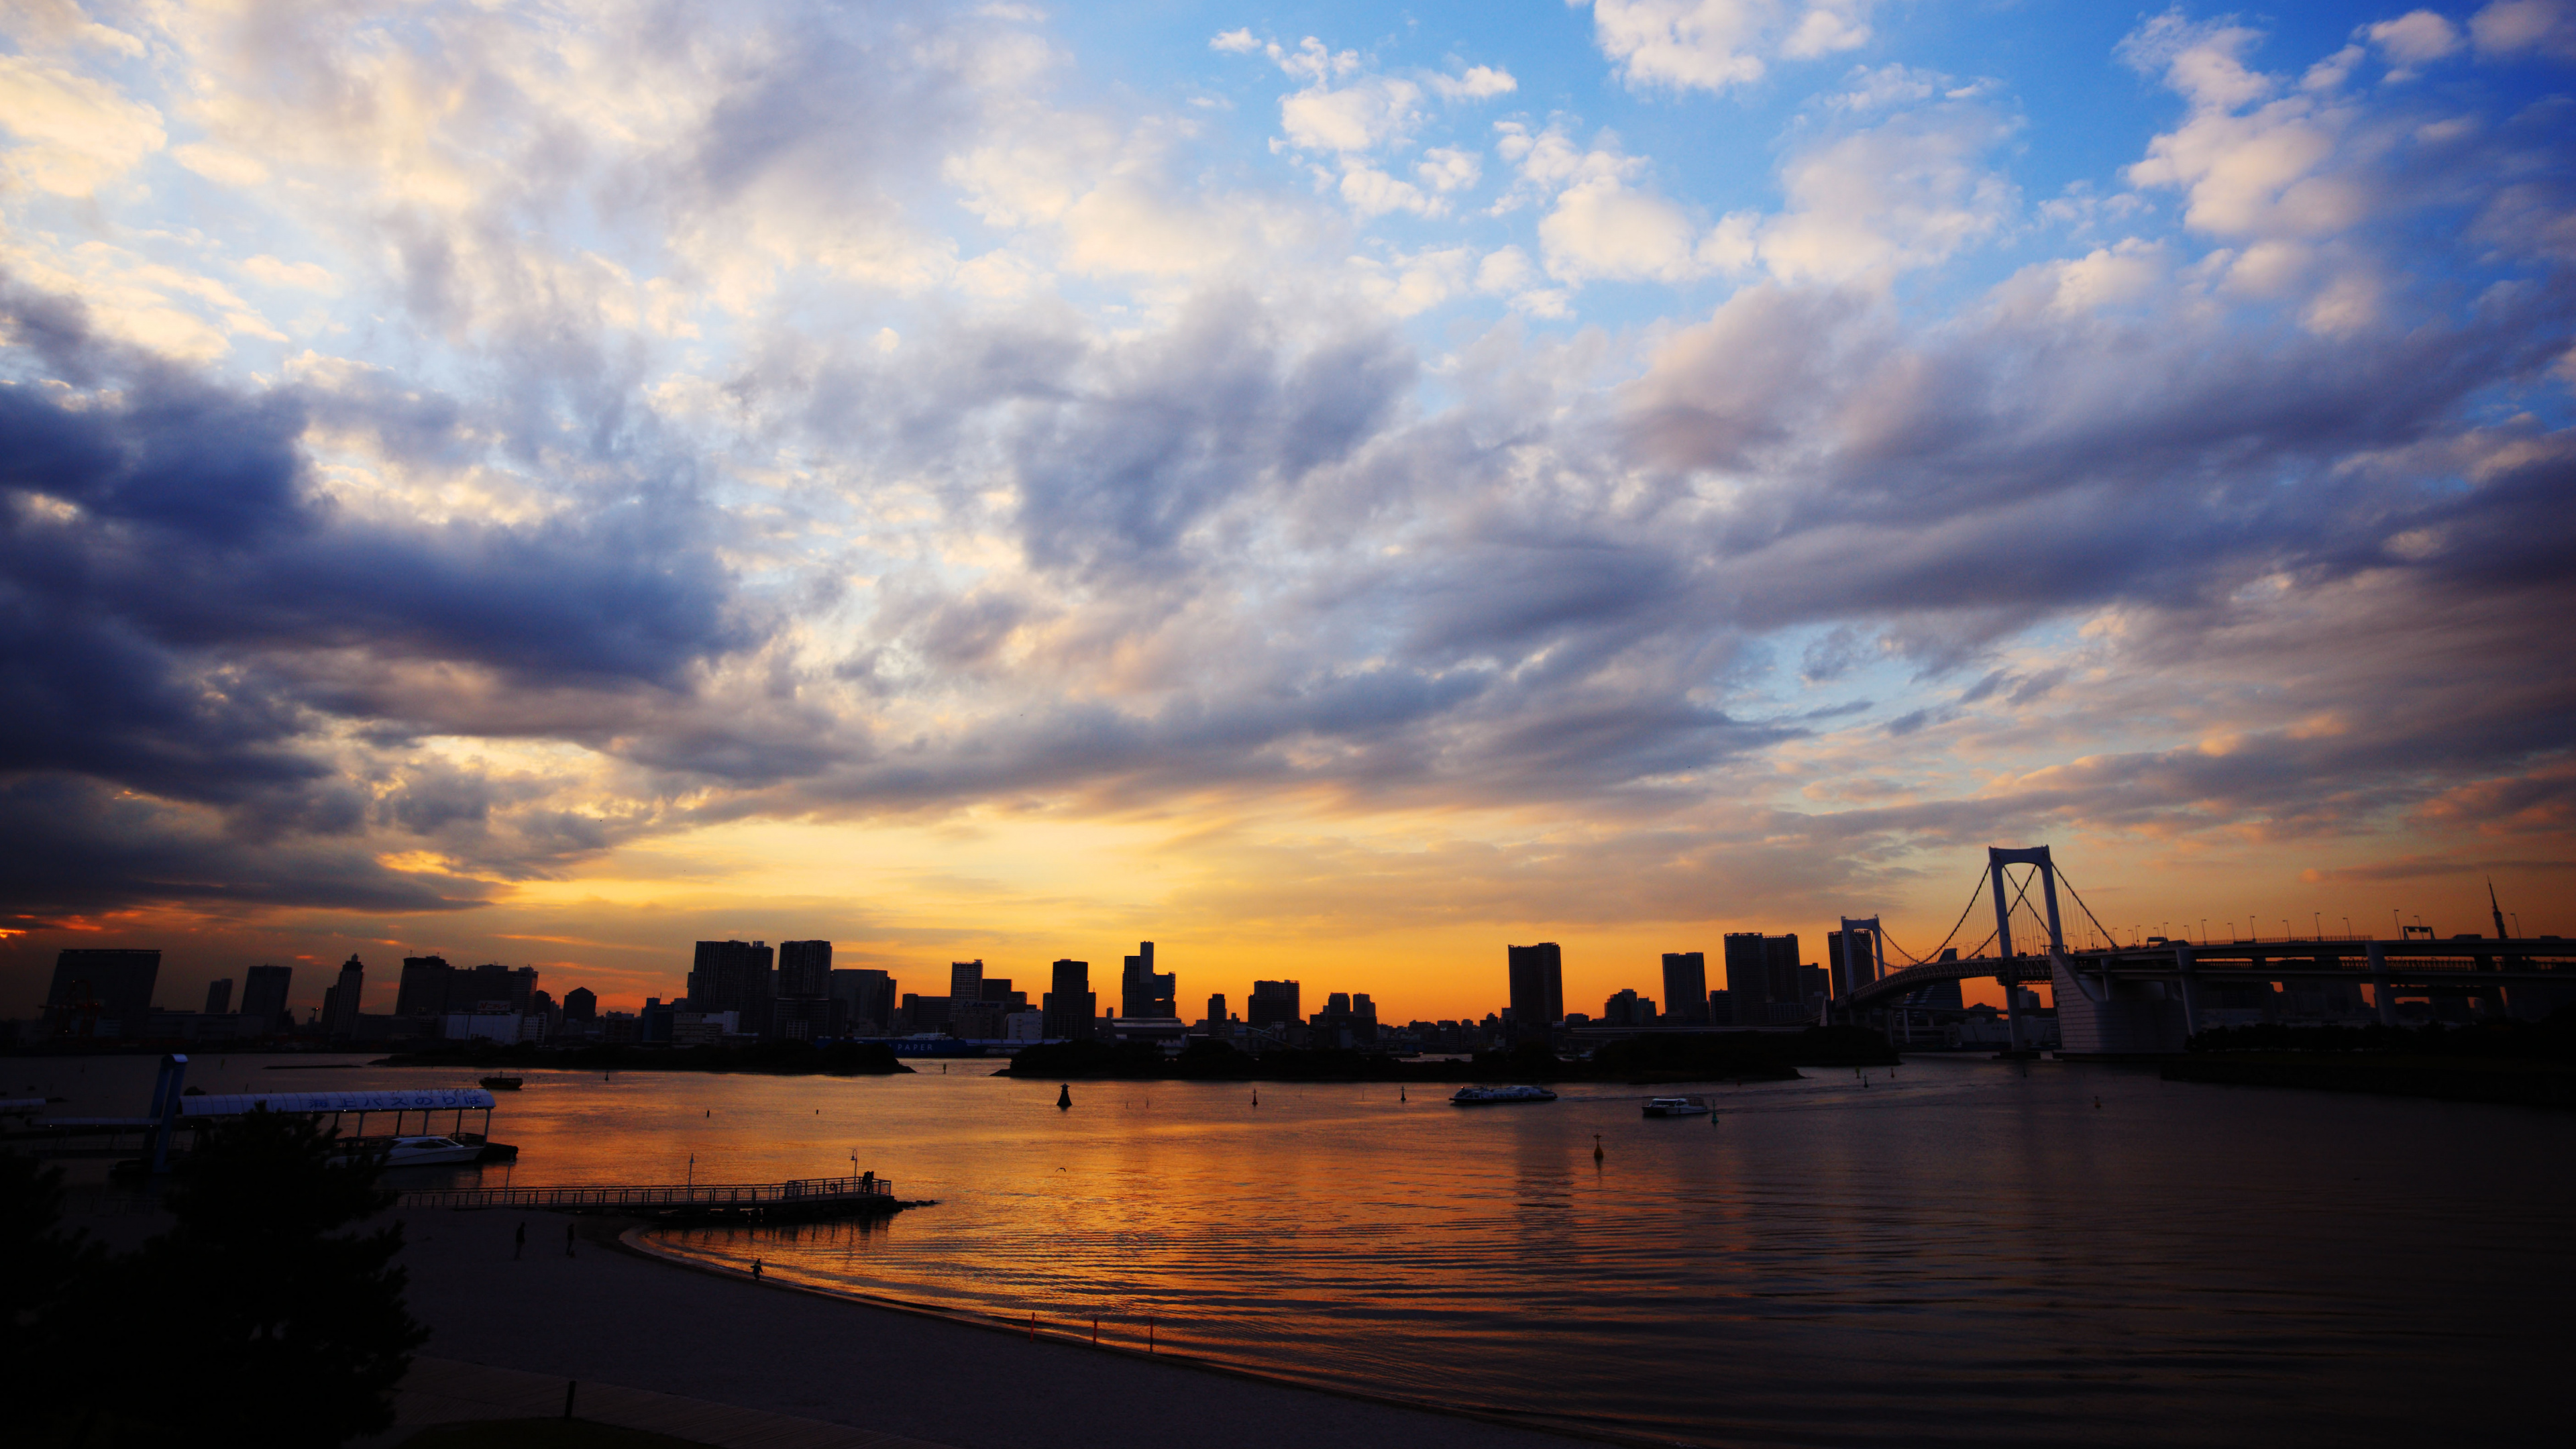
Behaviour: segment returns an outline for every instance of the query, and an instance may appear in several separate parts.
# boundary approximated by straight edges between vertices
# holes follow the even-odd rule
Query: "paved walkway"
[[[659,1433],[725,1449],[946,1449],[927,1442],[835,1424],[609,1384],[583,1383],[573,1386],[573,1413],[585,1420]],[[425,1427],[461,1421],[557,1417],[564,1412],[568,1379],[435,1357],[417,1356],[396,1395],[396,1423],[387,1433],[359,1442],[360,1449],[392,1449]]]
[[[730,1407],[876,1437],[821,1442],[930,1444],[968,1449],[1312,1449],[1318,1444],[1436,1449],[1561,1449],[1583,1442],[1491,1421],[1441,1414],[978,1326],[650,1260],[616,1246],[609,1221],[489,1210],[406,1212],[408,1303],[433,1336],[422,1353],[447,1364],[519,1370],[535,1412],[560,1414],[564,1379],[583,1383],[576,1414],[591,1418],[591,1384],[653,1386],[668,1403]],[[571,1257],[563,1252],[566,1221],[587,1235]],[[513,1232],[524,1220],[530,1238],[524,1257],[513,1260]],[[705,1432],[637,1420],[637,1426],[693,1438]]]

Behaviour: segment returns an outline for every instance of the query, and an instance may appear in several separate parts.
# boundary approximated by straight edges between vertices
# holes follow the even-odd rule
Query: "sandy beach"
[[[405,1214],[411,1310],[433,1333],[422,1353],[438,1359],[660,1392],[967,1449],[1158,1449],[1220,1444],[1255,1449],[1307,1449],[1316,1442],[1446,1449],[1526,1449],[1586,1442],[1501,1424],[1329,1394],[1251,1378],[891,1309],[651,1259],[615,1242],[627,1222],[536,1213],[477,1211]],[[527,1252],[513,1261],[513,1232],[527,1223]],[[565,1256],[565,1223],[583,1235],[572,1256]]]

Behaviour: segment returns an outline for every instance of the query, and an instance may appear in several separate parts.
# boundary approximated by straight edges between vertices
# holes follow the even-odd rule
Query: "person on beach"
[[[756,1257],[751,1267],[751,1276],[757,1281],[761,1280],[763,1275],[763,1266],[762,1261]]]
[[[575,1225],[567,1221],[566,1228],[566,1242],[565,1253],[568,1258],[575,1256],[574,1248],[575,1236]]]
[[[523,1253],[526,1240],[526,1225],[523,1220],[517,1227],[515,1232],[513,1257],[514,1261],[519,1259]]]

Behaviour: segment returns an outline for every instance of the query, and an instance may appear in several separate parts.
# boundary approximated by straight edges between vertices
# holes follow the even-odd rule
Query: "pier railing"
[[[538,1186],[416,1191],[401,1193],[398,1204],[401,1208],[442,1209],[507,1208],[638,1212],[645,1213],[704,1212],[828,1211],[836,1207],[861,1207],[893,1196],[892,1180],[868,1174],[854,1177],[819,1178],[762,1184],[609,1185]]]

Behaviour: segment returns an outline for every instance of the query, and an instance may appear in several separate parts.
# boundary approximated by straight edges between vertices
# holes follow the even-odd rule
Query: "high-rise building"
[[[981,1000],[984,965],[980,958],[969,962],[951,963],[948,996],[955,1003],[973,1003]]]
[[[1664,999],[1674,1017],[1687,1024],[1708,1024],[1706,1001],[1708,994],[1704,954],[1700,952],[1669,952],[1661,955]]]
[[[1731,1027],[1737,1024],[1731,993],[1723,988],[1707,993],[1707,1020],[1713,1027]]]
[[[1227,1020],[1227,1010],[1226,997],[1221,993],[1212,993],[1208,999],[1206,1020],[1212,1030],[1223,1026]]]
[[[538,974],[533,967],[512,968],[493,962],[447,973],[447,1013],[527,1014],[533,1010]]]
[[[1547,942],[1527,946],[1507,945],[1510,1005],[1515,1033],[1521,1040],[1547,1041],[1551,1026],[1563,1018],[1562,957],[1559,943]]]
[[[1093,1038],[1098,1001],[1088,982],[1088,962],[1059,958],[1051,964],[1051,989],[1041,994],[1045,1038],[1061,1040]]]
[[[394,1014],[399,1017],[426,1017],[443,1015],[452,1008],[454,970],[443,957],[435,955],[404,957],[399,979]]]
[[[1813,1013],[1815,991],[1802,972],[1796,934],[1769,935],[1756,933],[1729,933],[1725,939],[1725,963],[1728,991],[1736,1025],[1745,1026],[1794,1022]]]
[[[1268,981],[1256,980],[1247,1003],[1246,1016],[1247,1024],[1254,1027],[1283,1026],[1301,1021],[1301,984],[1296,980]]]
[[[48,1027],[64,1030],[79,1018],[116,1021],[129,1034],[139,1033],[150,1009],[161,953],[158,949],[70,948],[60,950],[45,1007]]]
[[[1159,973],[1154,970],[1154,942],[1140,942],[1140,953],[1125,957],[1121,986],[1121,1016],[1128,1018],[1177,1019],[1176,973]]]
[[[208,1016],[221,1016],[230,1014],[231,1001],[234,983],[231,978],[219,978],[209,984],[205,1000],[204,1014]]]
[[[598,1016],[596,994],[586,987],[576,987],[567,992],[564,999],[562,1012],[565,1019],[576,1021],[592,1021]]]
[[[321,1019],[326,1036],[334,1041],[354,1038],[357,1032],[363,986],[364,968],[360,958],[354,954],[340,967],[336,983],[326,990]]]
[[[788,998],[822,998],[826,996],[832,956],[832,943],[827,940],[783,941],[777,948],[776,996]]]
[[[733,1011],[744,1028],[758,1032],[771,1021],[774,990],[771,948],[763,942],[697,941],[692,971],[688,975],[688,1010],[699,1013]]]
[[[261,965],[249,968],[245,977],[242,999],[242,1014],[256,1018],[263,1030],[276,1029],[287,1018],[293,968],[273,965]]]
[[[886,1034],[896,1009],[896,983],[886,971],[874,969],[835,968],[828,973],[827,993],[839,1006],[839,1025],[845,1035],[874,1036]]]

